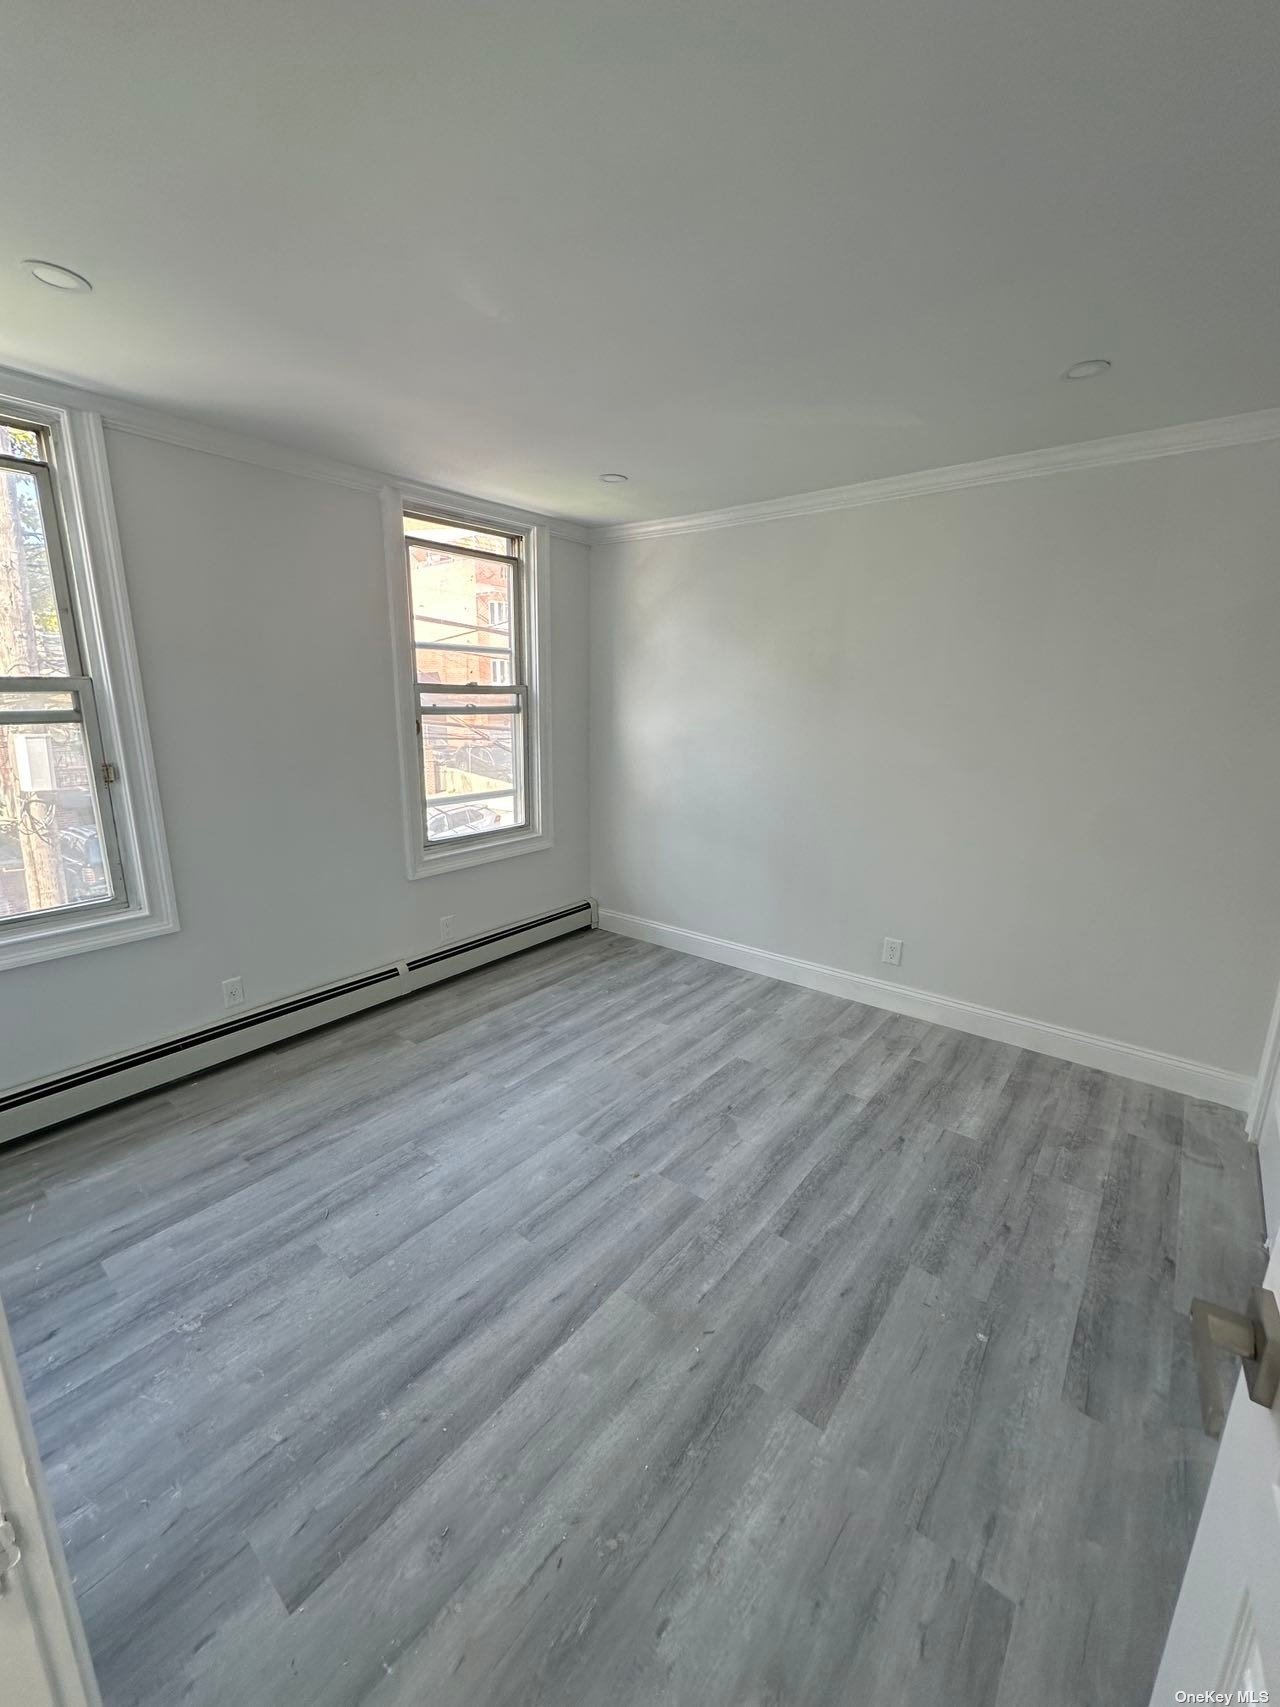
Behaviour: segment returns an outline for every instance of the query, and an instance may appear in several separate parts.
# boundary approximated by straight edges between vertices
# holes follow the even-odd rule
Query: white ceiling
[[[1280,404],[1280,5],[1263,0],[403,0],[9,0],[0,81],[7,163],[0,251],[0,359],[370,466],[587,520],[666,515]],[[95,294],[69,297],[34,283],[17,263],[35,254],[89,274]],[[1097,354],[1115,361],[1107,378],[1074,384],[1057,377],[1071,362]],[[601,486],[601,470],[627,471],[628,486]]]

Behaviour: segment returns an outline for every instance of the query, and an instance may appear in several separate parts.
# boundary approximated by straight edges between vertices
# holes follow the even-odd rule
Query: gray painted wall
[[[1280,965],[1280,449],[1273,443],[1029,479],[800,518],[592,548],[592,877],[601,906],[1251,1074],[1256,1071]],[[880,963],[884,935],[906,941],[897,973]]]
[[[221,979],[240,973],[249,1004],[258,1004],[438,945],[440,915],[454,913],[459,938],[587,895],[586,740],[586,548],[553,538],[551,598],[555,845],[552,849],[411,883],[404,870],[384,558],[378,496],[109,430],[108,453],[181,922],[179,933],[3,973],[2,1084],[23,1081],[222,1017]]]

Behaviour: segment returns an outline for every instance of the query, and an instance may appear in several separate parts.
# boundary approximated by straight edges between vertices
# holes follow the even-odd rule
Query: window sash
[[[505,707],[461,703],[444,708],[423,708],[418,719],[419,783],[422,800],[423,849],[436,849],[459,842],[480,842],[527,830],[530,822],[528,739],[528,724],[523,697],[518,704]],[[433,717],[467,716],[472,714],[491,719],[505,717],[512,720],[512,781],[506,786],[495,778],[495,786],[487,789],[453,794],[433,794],[427,791],[422,739],[422,718],[429,720]],[[492,800],[508,798],[517,806],[519,814],[511,824],[470,831],[464,836],[431,837],[429,825],[430,811],[479,804]]]
[[[425,702],[435,699],[455,700],[460,703],[448,709],[461,711],[469,708],[494,714],[508,708],[496,702],[517,699],[523,703],[508,709],[523,710],[529,691],[524,684],[502,683],[479,684],[416,683],[416,689],[420,715],[431,709]],[[487,706],[482,703],[486,698],[493,702]]]
[[[107,913],[128,908],[128,897],[108,774],[112,774],[105,758],[92,681],[85,676],[47,677],[0,677],[0,696],[39,698],[62,694],[71,697],[73,706],[52,709],[0,706],[0,728],[41,723],[78,725],[83,729],[103,856],[111,877],[111,895],[95,901],[68,902],[64,905],[0,917],[0,933],[29,931],[43,922],[96,913]]]
[[[0,455],[0,470],[30,475],[36,482],[47,552],[67,667],[72,676],[84,675],[74,611],[70,576],[62,541],[62,532],[52,470],[48,463]],[[23,679],[29,682],[46,681],[51,678],[32,676]]]
[[[34,699],[62,696],[72,698],[73,704],[69,707],[46,709],[33,706],[25,710],[0,705],[0,724],[18,724],[44,722],[59,723],[77,723],[82,721],[85,700],[91,696],[92,688],[88,678],[81,676],[0,676],[0,698],[19,695]]]
[[[474,531],[493,537],[509,538],[514,548],[510,553],[495,552],[474,546],[458,544],[424,534],[405,532],[406,545],[425,547],[457,557],[504,563],[519,567],[524,559],[520,548],[523,536],[506,534],[501,528],[488,528],[478,524]],[[406,522],[415,522],[428,527],[437,520],[442,527],[459,526],[464,524],[446,523],[443,519],[418,515],[406,509],[404,515]]]
[[[436,651],[460,653],[479,656],[508,658],[512,649],[506,646],[498,647],[428,639],[414,641],[415,651]]]

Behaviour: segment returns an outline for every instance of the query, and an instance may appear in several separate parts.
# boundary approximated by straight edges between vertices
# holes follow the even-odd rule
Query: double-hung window
[[[90,571],[90,538],[115,541],[97,419],[35,404],[30,411],[0,411],[0,968],[175,927],[174,915],[126,616],[122,582],[113,582],[106,602]],[[92,463],[99,513],[88,518],[74,476],[73,427],[82,464]],[[129,704],[122,710],[109,691],[114,641],[117,679],[129,681]]]
[[[77,635],[68,569],[61,539],[48,437],[42,429],[0,420],[0,926],[70,909],[109,909],[127,904],[111,793],[115,770],[103,747],[92,680],[85,671]]]
[[[411,875],[545,845],[549,840],[545,736],[539,693],[536,530],[494,520],[471,521],[406,504],[398,511],[398,639],[407,653],[407,788]]]

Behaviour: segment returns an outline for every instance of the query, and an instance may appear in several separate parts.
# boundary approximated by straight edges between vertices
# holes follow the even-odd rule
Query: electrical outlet
[[[886,936],[883,940],[882,959],[883,963],[897,967],[901,962],[903,945],[902,940]]]
[[[440,918],[440,942],[445,943],[453,942],[455,936],[455,915],[447,915]]]
[[[236,976],[222,981],[222,991],[225,1009],[231,1009],[244,1005],[245,997],[243,982],[241,976]]]

